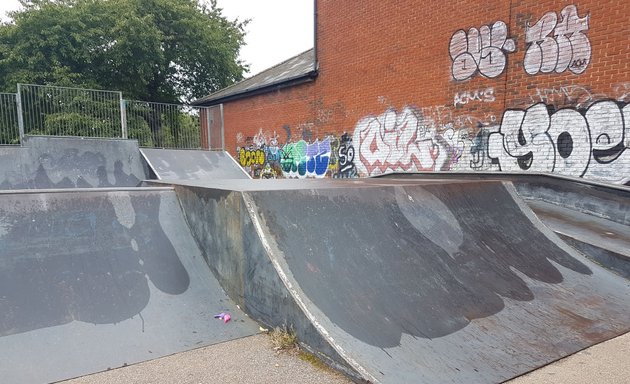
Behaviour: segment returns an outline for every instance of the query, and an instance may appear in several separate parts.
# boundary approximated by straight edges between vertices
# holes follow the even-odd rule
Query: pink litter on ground
[[[229,314],[225,314],[223,318],[224,323],[226,323],[230,321],[231,320],[231,316]]]

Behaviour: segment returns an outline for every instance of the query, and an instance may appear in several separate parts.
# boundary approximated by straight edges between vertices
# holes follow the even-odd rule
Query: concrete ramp
[[[177,181],[209,181],[225,179],[248,179],[250,178],[236,162],[227,152],[194,150],[151,149],[149,148],[142,148],[141,152],[148,164],[159,180],[179,182]]]
[[[0,190],[37,189],[124,187],[134,187],[147,178],[136,140],[82,138],[74,137],[26,136],[23,146],[0,146]]]
[[[0,193],[0,362],[0,375],[2,383],[35,383],[52,382],[131,364],[218,342],[254,334],[259,327],[243,314],[226,295],[210,271],[188,229],[173,189],[165,188],[143,188],[126,190],[106,189]],[[215,313],[228,311],[232,314],[232,321],[226,324],[212,317]]]
[[[280,279],[302,312],[343,361],[367,380],[385,383],[489,383],[507,380],[630,330],[630,286],[629,281],[599,267],[565,244],[543,225],[521,200],[510,183],[434,181],[367,180],[347,183],[345,188],[323,186],[286,190],[241,190],[244,207],[259,238],[259,248],[268,255]],[[247,249],[245,258],[253,256],[256,245]]]

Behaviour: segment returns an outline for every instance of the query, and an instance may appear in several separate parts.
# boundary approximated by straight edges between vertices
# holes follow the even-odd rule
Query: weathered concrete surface
[[[166,383],[211,384],[219,382],[274,384],[314,383],[321,384],[350,384],[349,380],[345,379],[326,370],[316,369],[289,355],[275,352],[270,345],[265,335],[258,335],[242,339],[231,341],[138,364],[64,382],[64,384],[117,384],[121,383],[148,384]],[[594,346],[508,382],[510,384],[627,384],[630,376],[630,333]]]
[[[209,181],[224,179],[251,179],[227,152],[194,150],[151,149],[142,147],[141,152],[149,166],[156,175],[158,179],[169,181],[204,180]]]
[[[261,334],[245,338],[218,344],[122,368],[63,382],[65,384],[119,384],[123,383],[144,384],[211,384],[222,383],[245,384],[351,384],[350,380],[337,372],[312,365],[302,360],[294,353],[274,351],[267,335]]]
[[[627,384],[630,380],[630,332],[612,340],[599,344],[525,375],[508,382],[510,384]]]
[[[351,376],[356,375],[317,330],[309,319],[303,313],[287,288],[282,282],[253,226],[249,212],[241,194],[237,192],[177,185],[175,188],[191,232],[197,241],[208,264],[224,289],[253,319],[269,327],[293,327],[299,339],[306,343],[307,348],[329,364]]]
[[[484,174],[420,173],[418,174],[392,174],[380,177],[384,180],[422,180],[427,181],[446,180],[484,180],[509,181],[513,183],[518,193],[546,225],[559,235],[567,243],[601,265],[627,278],[630,268],[630,187],[597,183],[580,179],[550,175],[522,174]]]
[[[307,316],[343,358],[366,379],[379,382],[443,382],[482,383],[503,381],[630,330],[630,287],[627,281],[601,268],[573,250],[542,225],[507,183],[482,182],[464,185],[457,183],[366,188],[361,190],[343,189],[244,192],[256,228],[280,277]]]
[[[112,187],[136,187],[140,182],[148,177],[138,150],[137,140],[93,139],[66,137],[42,137],[32,136],[26,138],[23,147],[0,147],[0,190],[69,188]]]
[[[226,295],[208,268],[188,230],[173,189],[99,189],[16,192],[0,192],[0,361],[0,375],[3,383],[38,383],[55,381],[101,371],[215,343],[254,334],[259,329]],[[221,312],[230,312],[233,320],[226,324],[212,316]]]
[[[506,380],[630,330],[630,288],[628,281],[599,267],[565,244],[546,228],[521,200],[510,183],[469,181],[463,182],[373,179],[313,182],[285,181],[275,183],[223,181],[213,189],[188,185],[176,187],[190,227],[222,285],[256,319],[268,325],[294,324],[302,341],[343,366],[351,366],[362,378],[375,382],[443,382],[482,383]]]

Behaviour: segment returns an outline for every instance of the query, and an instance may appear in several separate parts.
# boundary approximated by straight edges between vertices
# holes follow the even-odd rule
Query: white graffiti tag
[[[367,117],[358,122],[354,132],[353,142],[358,144],[358,160],[355,164],[359,173],[370,176],[384,173],[386,171],[437,171],[455,162],[462,152],[464,148],[453,148],[454,145],[462,144],[453,139],[454,133],[444,136],[436,134],[433,121],[424,118],[420,112],[407,106],[399,113],[391,109],[377,117]]]
[[[461,30],[456,31],[451,38],[450,43],[449,50],[452,61],[452,74],[454,79],[460,81],[470,79],[478,70],[481,75],[490,78],[494,78],[500,75],[504,70],[506,66],[506,58],[505,53],[510,53],[515,51],[516,47],[514,40],[507,38],[508,32],[507,25],[502,21],[497,21],[491,26],[482,26],[479,30],[475,28],[471,28],[468,32]]]
[[[490,133],[488,140],[488,157],[498,160],[501,171],[510,172],[534,171],[539,172],[551,172],[569,176],[580,177],[622,184],[630,181],[630,176],[627,172],[627,166],[630,162],[630,126],[625,122],[630,121],[630,104],[622,108],[616,101],[599,101],[590,106],[584,114],[572,109],[561,109],[551,115],[546,105],[542,103],[536,104],[525,111],[519,110],[509,110],[504,113],[502,122],[498,132]]]
[[[494,88],[490,87],[489,88],[470,91],[459,92],[454,95],[454,106],[456,107],[461,105],[465,105],[472,102],[494,102],[496,99],[494,92]]]
[[[589,14],[579,19],[576,5],[570,5],[561,10],[559,22],[556,13],[548,12],[537,22],[533,26],[527,25],[526,36],[526,41],[529,45],[525,54],[524,63],[525,71],[531,75],[539,73],[549,73],[553,71],[561,73],[568,69],[575,74],[579,74],[585,71],[590,61],[591,55],[591,46],[588,38],[583,32],[588,31]]]

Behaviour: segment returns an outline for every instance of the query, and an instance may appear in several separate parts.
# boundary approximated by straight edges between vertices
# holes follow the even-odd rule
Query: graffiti
[[[356,168],[354,162],[355,154],[355,150],[353,145],[352,138],[346,133],[344,133],[341,138],[339,146],[336,152],[337,154],[338,167],[336,172],[332,174],[334,178],[353,178],[357,176]]]
[[[484,112],[473,114],[466,114],[458,113],[458,110],[452,108],[447,106],[431,106],[429,107],[418,107],[417,109],[424,118],[425,123],[437,129],[450,127],[454,129],[471,128],[478,128],[484,126],[494,125],[497,120],[496,116],[492,113],[488,112]]]
[[[575,74],[582,74],[586,69],[591,59],[591,47],[589,39],[584,33],[588,30],[589,15],[579,19],[576,5],[568,5],[560,12],[560,21],[555,12],[548,12],[537,22],[533,26],[527,25],[526,36],[525,40],[529,45],[525,54],[524,63],[525,72],[533,76],[539,72],[546,73],[554,72],[561,73],[568,69]]]
[[[497,21],[491,26],[482,26],[480,29],[472,28],[467,31],[459,30],[454,33],[450,40],[449,50],[452,61],[452,75],[454,79],[460,81],[469,79],[477,72],[488,78],[494,78],[500,75],[505,69],[507,60],[505,54],[513,52],[517,49],[513,39],[508,39],[508,29],[506,24],[502,21]]]
[[[468,150],[464,152],[463,160],[467,161],[460,161],[460,166],[452,170],[460,170],[464,171],[468,170],[467,167],[471,170],[476,171],[499,171],[495,161],[488,156],[487,151],[490,133],[496,132],[496,129],[490,128],[481,128],[472,140],[468,140]]]
[[[353,140],[356,150],[354,156],[357,175],[370,176],[391,172],[443,171],[529,172],[552,173],[622,184],[630,184],[630,174],[627,170],[630,158],[630,104],[613,100],[598,100],[585,109],[569,108],[557,109],[545,103],[538,103],[525,110],[505,110],[500,124],[455,130],[451,124],[442,125],[438,134],[435,122],[423,115],[420,109],[405,107],[401,112],[391,109],[376,117],[369,116],[362,119],[356,124]],[[341,144],[339,150],[340,171],[342,168]],[[469,136],[468,131],[475,133]]]
[[[569,176],[589,178],[618,183],[627,183],[630,179],[630,175],[621,172],[630,164],[630,129],[625,122],[630,121],[630,107],[626,104],[623,108],[615,101],[600,101],[593,104],[583,113],[573,109],[561,109],[551,114],[546,104],[540,103],[525,110],[509,110],[505,112],[499,130],[488,137],[488,157],[498,160],[501,171],[512,172],[532,171],[556,173]]]
[[[540,102],[553,105],[557,107],[570,106],[577,108],[585,108],[595,101],[607,98],[606,95],[593,94],[588,88],[578,85],[570,85],[544,89],[536,89],[535,94],[530,94],[530,99],[533,104]]]
[[[441,170],[443,166],[456,162],[455,158],[463,151],[463,147],[457,148],[450,147],[453,142],[437,135],[434,122],[429,119],[425,119],[419,111],[410,107],[405,107],[399,114],[393,109],[388,110],[378,117],[368,117],[359,121],[355,129],[353,141],[358,144],[358,157],[359,161],[355,164],[358,172],[369,176],[383,173],[388,170],[395,171],[432,171]],[[453,137],[454,133],[448,136]]]
[[[263,179],[276,179],[277,177],[276,171],[272,168],[270,163],[266,163],[260,173],[260,178]]]
[[[470,91],[459,92],[454,95],[454,106],[465,105],[471,102],[476,102],[474,101],[483,102],[493,102],[496,100],[494,92],[494,88],[490,87],[489,88]]]
[[[256,150],[251,149],[241,148],[239,151],[239,162],[242,167],[250,167],[256,165],[261,166],[265,164],[265,152],[260,149],[254,149]]]
[[[289,143],[284,146],[282,150],[281,166],[285,177],[294,178],[301,178],[310,177],[321,178],[325,177],[328,167],[331,154],[331,149],[330,138],[327,138],[320,143],[318,139],[313,143],[309,145],[306,141],[301,140],[296,143]]]
[[[613,93],[615,96],[617,101],[621,102],[630,103],[630,83],[620,83],[613,86]]]

